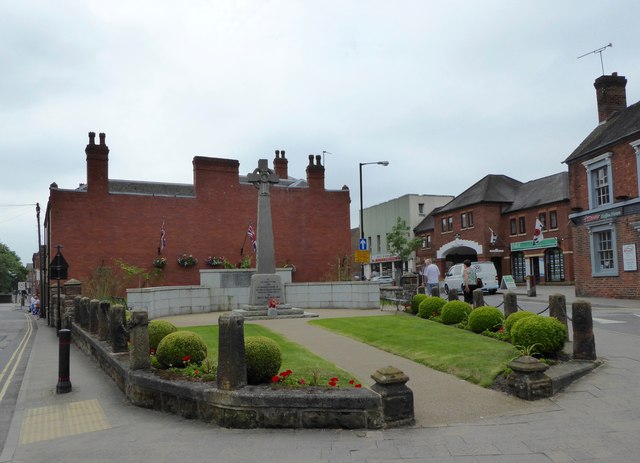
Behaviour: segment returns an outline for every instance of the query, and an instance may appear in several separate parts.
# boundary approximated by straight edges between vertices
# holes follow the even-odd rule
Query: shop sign
[[[521,251],[533,249],[548,248],[553,247],[557,247],[558,243],[557,236],[552,238],[546,238],[542,240],[538,243],[534,244],[532,240],[511,243],[510,246],[511,251]]]
[[[582,224],[590,224],[598,222],[605,221],[618,217],[622,216],[622,209],[620,208],[611,210],[592,214],[585,215],[582,219]]]
[[[399,260],[399,257],[394,255],[390,255],[386,254],[388,255],[379,255],[372,258],[371,262],[374,263],[390,262]]]

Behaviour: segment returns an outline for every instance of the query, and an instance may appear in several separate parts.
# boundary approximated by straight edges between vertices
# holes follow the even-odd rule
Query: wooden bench
[[[395,287],[391,288],[381,289],[380,294],[380,298],[381,302],[389,302],[395,304],[397,313],[400,309],[400,305],[405,306],[410,303],[410,300],[406,298],[404,291],[400,288]],[[385,309],[384,308],[384,304],[381,304],[381,310]]]

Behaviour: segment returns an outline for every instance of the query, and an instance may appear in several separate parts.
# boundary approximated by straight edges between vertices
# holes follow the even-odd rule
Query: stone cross
[[[267,159],[259,159],[258,168],[248,175],[246,179],[259,189],[258,204],[257,239],[256,264],[257,274],[275,274],[275,256],[272,224],[270,198],[270,186],[279,182],[279,177],[269,168]]]

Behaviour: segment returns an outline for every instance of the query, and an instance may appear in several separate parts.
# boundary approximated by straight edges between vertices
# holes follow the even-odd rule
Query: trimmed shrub
[[[419,306],[418,313],[418,317],[427,319],[432,316],[436,316],[440,315],[441,309],[447,303],[443,298],[437,297],[427,296],[427,298],[422,301]]]
[[[160,342],[165,336],[169,334],[177,331],[177,327],[171,323],[164,320],[155,319],[151,320],[148,326],[149,342],[150,349],[157,350],[158,346]]]
[[[476,333],[481,333],[485,331],[496,331],[504,324],[504,316],[502,312],[495,307],[489,306],[482,306],[484,307],[479,307],[471,311],[468,320],[469,329]]]
[[[281,364],[281,350],[277,343],[271,339],[264,336],[250,336],[245,339],[245,359],[247,371],[247,380],[248,384],[257,384],[270,382],[272,377],[278,374]]]
[[[506,319],[504,324],[505,332],[511,336],[511,330],[514,324],[521,319],[524,318],[537,315],[535,313],[528,311],[519,311],[509,315]]]
[[[441,312],[441,317],[442,323],[448,325],[452,325],[457,324],[463,322],[467,318],[471,311],[471,306],[467,303],[463,301],[457,300],[453,300],[448,302],[442,307]]]
[[[207,357],[208,349],[204,340],[200,335],[194,332],[186,331],[176,331],[165,336],[160,342],[156,351],[156,356],[161,365],[165,367],[183,367],[188,363],[192,363],[199,364]]]
[[[543,356],[555,355],[561,351],[565,345],[566,331],[564,324],[555,318],[536,315],[533,317],[529,316],[519,320],[512,326],[511,331],[512,344],[517,347],[526,348],[534,346],[532,350]]]
[[[415,315],[416,314],[418,313],[420,304],[422,302],[429,297],[428,295],[419,293],[413,296],[411,302],[411,313]]]

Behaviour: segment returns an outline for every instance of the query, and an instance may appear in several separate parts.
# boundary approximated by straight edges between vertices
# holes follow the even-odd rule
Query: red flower
[[[298,383],[301,385],[305,385],[306,384],[306,380],[305,382],[304,378],[300,378],[302,379],[299,379]]]
[[[337,383],[332,381],[331,380],[328,384],[330,385],[328,386],[335,387],[337,386]]]
[[[194,372],[194,376],[198,376],[200,374],[198,370],[195,370]]]
[[[504,333],[505,330],[503,326],[501,326],[498,330],[499,333]]]
[[[356,384],[355,383],[354,388],[361,388],[362,386],[362,384]]]
[[[279,376],[273,376],[271,379],[272,383],[280,382],[278,381],[280,380]]]
[[[187,355],[183,357],[182,359],[183,363],[184,361],[185,363],[190,361],[190,355]]]
[[[353,380],[352,378],[350,381],[349,379],[349,384],[353,385],[355,382],[354,378]]]
[[[335,377],[334,377],[329,380],[332,382],[338,382],[339,380],[339,378]]]
[[[153,355],[155,354],[156,350],[156,349],[152,347],[151,349],[150,347],[150,354]]]

